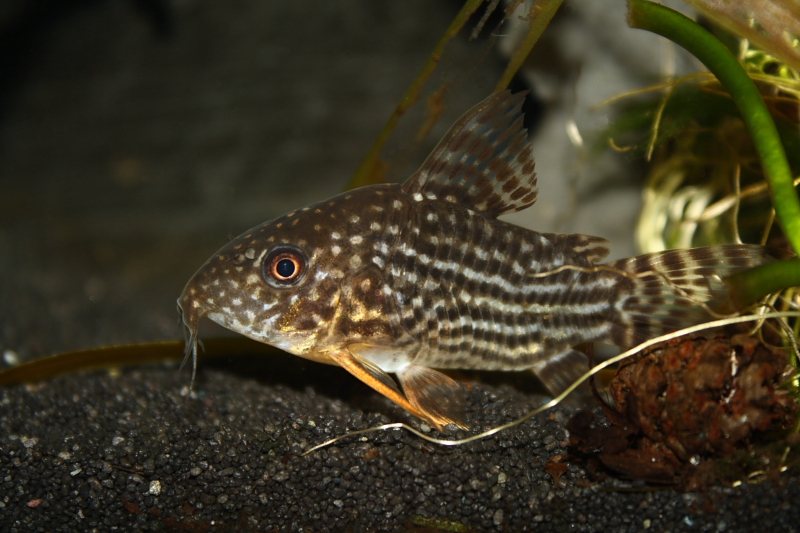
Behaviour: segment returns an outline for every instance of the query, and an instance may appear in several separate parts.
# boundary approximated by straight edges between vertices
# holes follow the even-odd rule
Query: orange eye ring
[[[263,274],[265,279],[274,286],[280,287],[284,287],[296,284],[302,278],[305,271],[306,261],[304,256],[299,250],[289,247],[281,247],[273,250],[265,257],[263,264]]]

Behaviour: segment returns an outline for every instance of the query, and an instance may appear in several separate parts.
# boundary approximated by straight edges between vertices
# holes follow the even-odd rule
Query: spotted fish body
[[[736,271],[772,260],[763,246],[727,245],[645,255],[600,265],[607,252],[604,239],[578,234],[542,234],[505,223],[496,217],[530,207],[537,197],[534,165],[520,113],[522,95],[496,93],[461,117],[422,166],[404,185],[370,185],[304,208],[254,228],[225,245],[191,278],[178,302],[190,335],[189,350],[196,354],[197,322],[203,315],[241,334],[309,359],[339,365],[415,415],[440,428],[449,423],[466,426],[459,409],[459,384],[436,369],[534,370],[552,390],[566,386],[563,370],[575,361],[571,347],[587,341],[611,341],[625,348],[658,334],[703,321],[729,298],[723,278]],[[388,374],[397,374],[402,390]]]

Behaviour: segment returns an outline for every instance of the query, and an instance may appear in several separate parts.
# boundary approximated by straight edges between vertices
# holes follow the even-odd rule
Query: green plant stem
[[[746,307],[760,300],[768,294],[782,290],[789,287],[800,286],[800,259],[795,258],[788,260],[766,264],[732,275],[724,280],[728,286],[731,297],[732,308],[723,311],[735,311]]]
[[[346,188],[350,189],[381,182],[379,157],[382,149],[400,119],[406,112],[418,99],[422,89],[436,68],[441,58],[447,43],[456,36],[472,15],[485,0],[468,0],[438,43],[420,72],[389,119],[365,158],[351,179]]]
[[[495,91],[500,91],[506,88],[521,67],[525,60],[563,2],[563,0],[538,0],[532,7],[528,18],[530,22],[530,26],[524,42],[519,47],[510,61],[503,75],[495,88]]]
[[[690,19],[672,9],[644,0],[629,0],[628,22],[631,27],[647,30],[667,38],[680,45],[694,55],[714,74],[730,95],[740,111],[749,130],[771,189],[772,199],[776,214],[786,236],[796,253],[800,254],[800,202],[793,186],[792,174],[774,122],[756,87],[737,60],[717,38]]]

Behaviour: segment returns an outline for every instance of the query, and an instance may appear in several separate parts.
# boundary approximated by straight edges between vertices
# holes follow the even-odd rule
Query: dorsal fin
[[[403,184],[403,190],[419,199],[438,199],[463,205],[492,217],[525,209],[535,202],[537,194],[532,150],[527,140],[527,131],[523,126],[521,107],[526,93],[511,94],[508,90],[491,95],[462,116],[450,129],[418,171]]]

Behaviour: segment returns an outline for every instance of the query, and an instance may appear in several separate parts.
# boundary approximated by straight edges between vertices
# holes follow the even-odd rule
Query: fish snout
[[[206,272],[202,268],[191,278],[184,288],[182,293],[176,302],[180,313],[182,321],[191,334],[196,334],[200,318],[207,315],[212,309],[209,304],[209,296],[206,289],[209,285]]]

